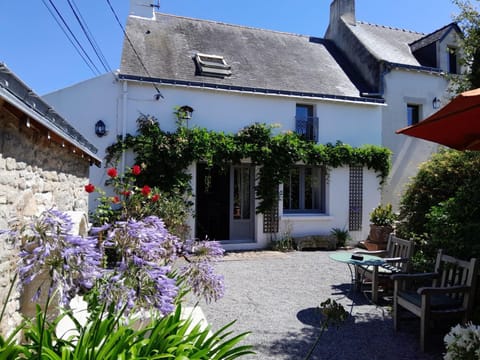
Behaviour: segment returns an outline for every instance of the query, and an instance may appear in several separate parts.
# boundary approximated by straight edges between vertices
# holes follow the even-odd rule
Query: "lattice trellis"
[[[363,195],[363,168],[359,166],[350,166],[349,187],[349,231],[356,231],[361,230],[362,225]]]
[[[266,233],[278,233],[279,229],[279,216],[278,207],[274,207],[274,208],[270,210],[263,213],[263,232]]]

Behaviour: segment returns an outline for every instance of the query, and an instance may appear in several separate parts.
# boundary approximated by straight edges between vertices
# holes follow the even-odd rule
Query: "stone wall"
[[[49,141],[46,136],[24,126],[19,126],[19,121],[16,116],[0,108],[0,230],[7,229],[12,221],[36,215],[53,206],[63,211],[88,212],[88,195],[84,190],[84,185],[88,183],[89,169],[89,163],[74,153],[72,149]],[[0,307],[4,302],[12,279],[16,271],[18,245],[6,243],[2,237],[0,241]],[[18,313],[19,305],[19,294],[16,287],[8,303],[4,318],[0,325],[0,333],[5,334],[13,329],[14,324],[18,324],[20,317]]]

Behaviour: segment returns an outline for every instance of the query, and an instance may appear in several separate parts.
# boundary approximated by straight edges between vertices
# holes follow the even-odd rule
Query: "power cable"
[[[69,41],[74,48],[85,63],[90,69],[94,75],[98,75],[98,69],[88,62],[87,58],[85,57],[66,31],[65,29],[60,22],[46,2],[46,0],[42,0],[43,3],[55,21]]]
[[[101,73],[98,68],[85,50],[71,29],[64,18],[55,5],[52,0],[48,0],[51,5],[62,22],[72,37],[75,41],[75,42],[88,60],[95,69],[98,75],[102,74]]]
[[[95,39],[77,6],[73,0],[67,0],[68,4],[87,39],[96,55],[103,67],[106,72],[113,72],[107,61],[98,44]]]
[[[145,72],[148,76],[149,78],[153,78],[150,74],[144,63],[141,58],[134,46],[127,33],[125,29],[111,4],[110,0],[106,0],[118,24],[122,30],[124,35],[131,47],[134,53],[139,61]],[[157,96],[164,98],[159,89],[153,82],[152,84],[153,86],[157,92]]]

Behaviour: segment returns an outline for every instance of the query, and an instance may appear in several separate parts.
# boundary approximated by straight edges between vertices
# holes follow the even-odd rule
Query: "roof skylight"
[[[227,64],[223,56],[205,54],[203,53],[197,53],[194,58],[197,66],[198,75],[210,76],[223,78],[232,74],[231,70],[231,66]]]

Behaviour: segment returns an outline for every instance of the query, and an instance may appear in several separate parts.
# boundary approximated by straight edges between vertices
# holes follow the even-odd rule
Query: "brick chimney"
[[[155,16],[155,11],[156,5],[154,4],[154,0],[130,0],[130,10],[129,15],[130,15],[147,18],[154,18]]]

